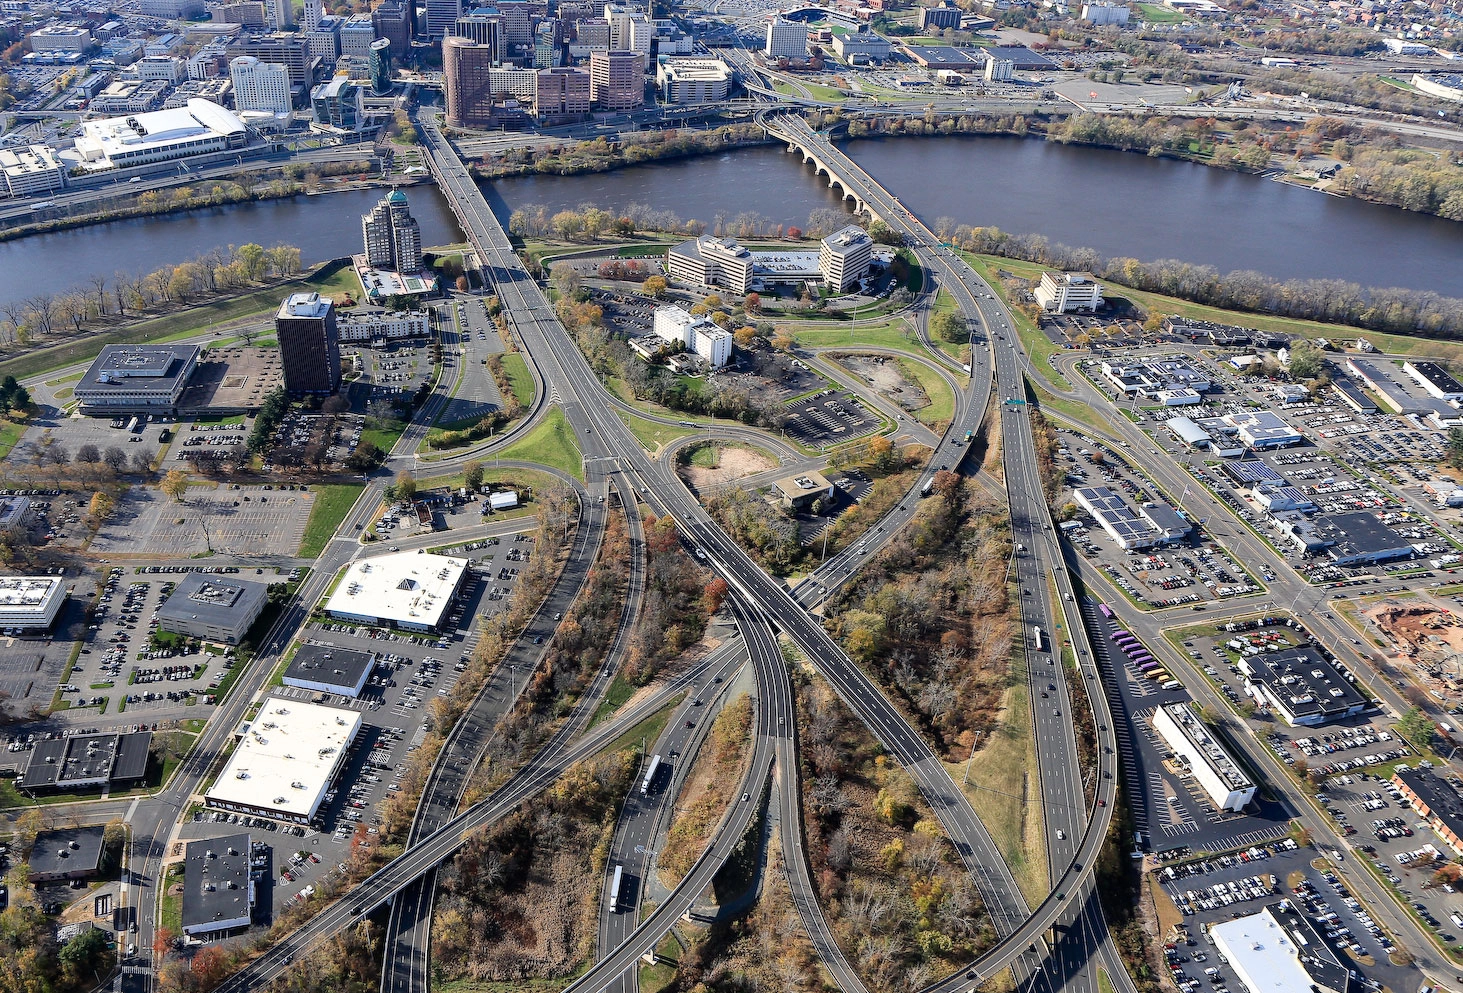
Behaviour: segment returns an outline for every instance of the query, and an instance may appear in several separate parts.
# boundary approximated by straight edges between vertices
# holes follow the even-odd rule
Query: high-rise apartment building
[[[394,190],[362,218],[363,239],[367,263],[372,267],[404,273],[419,273],[423,267],[420,227],[410,213],[406,195],[399,190]]]
[[[776,17],[767,24],[764,54],[769,58],[805,59],[807,54],[808,27],[806,23],[790,21]]]
[[[336,315],[331,301],[312,292],[292,294],[283,301],[275,319],[286,389],[293,394],[333,394],[340,383],[341,370]]]
[[[623,111],[643,107],[645,83],[645,55],[631,51],[591,52],[590,63],[591,94],[594,107],[609,111]]]
[[[281,63],[268,63],[252,56],[242,56],[230,60],[230,73],[236,110],[275,113],[288,113],[291,109],[291,89],[288,68]]]

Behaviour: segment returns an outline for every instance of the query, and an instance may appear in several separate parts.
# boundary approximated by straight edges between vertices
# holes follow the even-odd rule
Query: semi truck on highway
[[[1039,626],[1033,624],[1032,628],[1034,648],[1038,651],[1046,651],[1046,644],[1043,632]]]
[[[642,795],[648,795],[649,790],[655,776],[659,769],[661,762],[661,756],[657,753],[653,757],[648,767],[643,779],[640,790]]]
[[[623,874],[623,865],[616,865],[613,876],[609,898],[610,909],[612,913],[618,913],[620,909],[620,897]]]

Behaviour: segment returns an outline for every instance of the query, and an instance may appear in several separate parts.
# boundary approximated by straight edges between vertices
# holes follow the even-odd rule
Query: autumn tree
[[[715,614],[721,607],[730,591],[729,584],[723,579],[717,576],[705,586],[702,599],[703,607],[708,616]]]
[[[160,483],[160,489],[175,502],[181,502],[188,488],[188,477],[186,473],[180,470],[170,470]]]
[[[417,483],[415,479],[409,472],[403,470],[398,473],[395,482],[397,497],[404,502],[409,502],[413,500],[417,492]]]
[[[484,467],[482,461],[472,460],[464,464],[464,483],[471,490],[477,491],[482,487],[484,479]]]

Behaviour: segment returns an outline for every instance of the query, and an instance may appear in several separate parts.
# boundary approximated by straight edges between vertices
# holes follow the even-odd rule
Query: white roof
[[[89,121],[82,123],[82,135],[76,138],[77,149],[83,150],[90,146],[109,156],[122,150],[165,145],[186,139],[212,135],[243,134],[246,129],[242,121],[232,112],[210,101],[194,97],[184,107]]]
[[[265,702],[207,796],[210,801],[273,809],[286,816],[308,819],[314,815],[344,750],[352,743],[362,721],[360,712],[270,697]]]
[[[399,552],[360,560],[352,564],[326,605],[327,612],[370,618],[378,618],[402,624],[436,626],[446,611],[466,567],[466,560],[421,552]]]
[[[1300,959],[1304,955],[1322,975],[1340,971],[1341,987],[1345,987],[1345,973],[1328,949],[1313,947],[1310,935],[1282,926],[1269,906],[1260,912],[1212,926],[1209,932],[1218,948],[1227,958],[1239,977],[1253,993],[1310,993],[1317,988],[1316,981]]]

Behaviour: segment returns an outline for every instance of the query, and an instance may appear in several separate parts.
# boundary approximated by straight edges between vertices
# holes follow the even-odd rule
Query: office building
[[[836,291],[841,291],[858,283],[866,273],[872,258],[873,243],[866,231],[856,225],[849,225],[822,240],[820,247],[819,267],[824,280]]]
[[[532,66],[536,69],[541,69],[561,66],[564,60],[563,27],[561,22],[556,19],[542,22],[535,29]]]
[[[645,56],[637,51],[612,50],[605,52],[592,52],[590,58],[590,78],[592,103],[596,109],[613,112],[639,109],[644,103]]]
[[[10,148],[0,149],[0,173],[3,177],[3,185],[0,190],[13,197],[27,196],[38,193],[48,193],[64,189],[66,182],[66,171],[53,149],[43,145],[29,145]]]
[[[205,0],[140,0],[139,13],[146,16],[172,20],[197,18],[203,16],[206,12]]]
[[[730,90],[731,74],[728,65],[719,59],[708,57],[669,57],[660,59],[656,68],[656,83],[663,102],[671,104],[698,104],[725,100]]]
[[[518,58],[524,50],[532,45],[535,5],[523,0],[498,0],[494,6],[502,20],[502,39],[512,58]]]
[[[77,879],[90,879],[98,874],[104,843],[104,827],[96,826],[47,831],[37,834],[31,853],[26,861],[29,871],[29,880],[32,884]]]
[[[753,278],[754,266],[752,253],[732,239],[702,236],[672,247],[667,253],[667,270],[671,279],[683,283],[701,286],[719,285],[740,294],[748,292]]]
[[[85,53],[93,44],[93,39],[89,30],[82,27],[67,25],[52,25],[37,29],[28,37],[32,52],[62,52]]]
[[[240,112],[288,113],[291,109],[291,89],[288,69],[284,64],[263,62],[252,56],[243,56],[230,60],[230,73],[236,109]]]
[[[379,38],[372,43],[368,60],[369,74],[373,96],[384,96],[393,89],[392,74],[391,42],[385,38]]]
[[[492,118],[493,100],[492,75],[496,51],[493,46],[476,44],[465,38],[447,37],[442,42],[446,121],[449,126],[463,128],[487,127]]]
[[[392,57],[399,62],[407,57],[410,51],[411,27],[411,14],[406,2],[388,2],[382,4],[371,13],[377,38],[388,40]]]
[[[504,45],[502,18],[495,10],[477,8],[454,21],[451,31],[452,36],[465,39],[477,45],[490,47],[492,54],[492,62],[502,63],[505,50]]]
[[[538,71],[536,82],[535,112],[542,122],[550,125],[570,122],[588,116],[592,106],[590,74],[581,69],[570,67],[555,67]]]
[[[377,39],[371,14],[356,14],[347,19],[342,25],[340,33],[340,52],[342,56],[359,59],[364,62],[369,59],[371,44]]]
[[[28,527],[34,518],[32,503],[30,496],[16,495],[0,497],[0,533]],[[15,577],[0,577],[0,603],[3,603],[4,590],[8,588],[6,583],[20,581]],[[1,631],[6,625],[0,624]]]
[[[268,587],[260,583],[203,573],[189,573],[177,584],[173,592],[157,611],[159,629],[190,637],[227,645],[239,645],[244,639],[268,601]]]
[[[393,190],[362,218],[363,239],[367,264],[374,268],[385,269],[399,273],[417,273],[423,269],[423,262],[420,227],[410,213],[406,195],[401,190]]]
[[[335,312],[331,301],[313,292],[292,294],[283,301],[274,321],[280,346],[286,389],[293,394],[333,394],[340,381],[341,371]]]
[[[731,359],[733,336],[704,317],[695,317],[678,306],[660,306],[654,312],[652,328],[655,335],[664,341],[681,345],[702,358],[713,368],[721,368]]]
[[[1245,988],[1256,993],[1346,993],[1349,980],[1348,969],[1315,926],[1290,900],[1286,899],[1265,906],[1261,911],[1211,925],[1207,934]]]
[[[450,34],[452,26],[463,14],[462,0],[425,0],[425,22],[422,26],[422,32],[428,39],[438,39]]]
[[[801,474],[779,480],[773,485],[784,508],[796,512],[810,511],[818,501],[832,501],[837,491],[836,486],[814,469]]]
[[[399,311],[352,309],[337,312],[338,338],[339,342],[386,342],[417,337],[427,337],[430,333],[430,320],[426,311],[403,312]]]
[[[365,686],[376,663],[376,657],[370,653],[329,645],[306,643],[299,646],[283,677],[284,685],[321,693],[337,694],[353,698],[357,698]]]
[[[277,31],[284,31],[294,26],[293,9],[293,0],[264,0],[269,24]]]
[[[1413,768],[1404,765],[1395,768],[1392,781],[1409,801],[1415,811],[1426,819],[1429,825],[1458,855],[1463,856],[1463,799],[1455,785],[1456,780],[1442,778],[1431,769]]]
[[[575,24],[575,38],[570,47],[571,54],[585,59],[593,51],[610,51],[610,28],[608,22],[602,18],[585,18]]]
[[[1102,287],[1089,273],[1044,271],[1034,294],[1035,299],[1047,313],[1063,313],[1078,310],[1094,311],[1103,305]]]
[[[172,413],[197,363],[201,349],[196,345],[106,345],[73,388],[81,413],[90,416],[113,416],[144,413]]]
[[[960,8],[942,2],[940,6],[919,8],[919,27],[923,32],[940,31],[947,29],[960,29],[963,13]]]
[[[342,19],[334,16],[324,16],[315,27],[305,33],[309,57],[311,61],[318,60],[325,64],[333,64],[340,56],[340,32],[343,25]]]
[[[230,59],[242,56],[254,56],[262,62],[284,64],[288,68],[292,88],[303,88],[311,83],[310,57],[308,39],[301,34],[272,33],[264,35],[248,35],[237,38],[230,42],[227,52]]]
[[[147,55],[134,64],[134,70],[140,80],[159,82],[175,85],[186,78],[186,64],[183,59],[174,56],[158,55]]]
[[[1153,726],[1176,756],[1187,764],[1195,779],[1204,789],[1217,809],[1239,813],[1253,799],[1256,787],[1210,730],[1199,719],[1187,703],[1177,703],[1159,707],[1153,717]]]
[[[792,60],[801,60],[807,58],[808,27],[806,23],[786,20],[778,15],[767,23],[764,50],[764,56],[774,60],[784,58]]]
[[[833,50],[839,59],[848,65],[857,65],[881,62],[889,58],[892,50],[892,44],[887,38],[869,30],[864,24],[856,31],[833,35],[831,43]]]
[[[86,733],[37,741],[28,756],[25,768],[16,781],[16,786],[29,794],[68,792],[108,788],[126,789],[140,784],[146,777],[152,735],[149,730],[124,733]]]
[[[363,96],[361,89],[346,76],[339,75],[314,87],[311,92],[311,103],[312,119],[316,124],[341,131],[354,132],[361,128],[364,118],[362,102]]]
[[[366,624],[425,631],[440,629],[467,575],[466,560],[428,553],[398,552],[357,561],[352,564],[326,604],[326,613],[339,619]]]
[[[52,627],[66,599],[66,584],[61,577],[48,577],[0,576],[0,631],[38,632],[48,630]],[[16,525],[12,523],[7,525],[7,529]]]
[[[1319,726],[1361,714],[1370,704],[1351,681],[1311,645],[1303,645],[1297,648],[1239,658],[1238,664],[1246,679],[1246,691],[1259,704],[1277,714],[1291,726]]]
[[[206,940],[211,937],[222,937],[233,931],[250,926],[255,895],[254,882],[251,871],[251,844],[247,832],[222,837],[189,841],[184,851],[181,926],[184,935],[193,940]]]
[[[213,786],[205,794],[206,807],[303,824],[312,822],[360,729],[363,716],[354,710],[268,697],[253,720],[241,727],[236,748]]]
[[[321,0],[303,0],[301,26],[307,33],[318,29],[323,19],[326,15]]]

